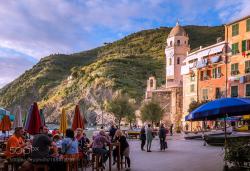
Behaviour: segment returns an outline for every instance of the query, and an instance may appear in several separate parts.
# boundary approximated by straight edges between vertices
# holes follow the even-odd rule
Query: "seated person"
[[[74,131],[71,129],[67,129],[66,132],[66,136],[62,141],[62,151],[61,149],[62,154],[64,154],[66,158],[73,158],[78,157],[78,143],[77,139],[75,139],[74,135]]]
[[[103,130],[101,130],[98,135],[97,135],[94,137],[93,146],[92,148],[94,153],[102,155],[103,163],[100,163],[104,168],[104,165],[103,164],[107,161],[108,157],[108,149],[107,151],[105,147],[107,143],[108,144],[110,144],[111,143],[109,139]]]
[[[26,145],[22,136],[23,136],[24,131],[22,127],[18,127],[16,128],[15,129],[14,134],[8,139],[7,143],[6,152],[6,156],[9,157],[17,157],[25,155],[23,154],[24,150],[23,150]]]
[[[34,136],[34,138],[32,144],[33,149],[32,152],[32,156],[31,154],[32,159],[38,159],[47,158],[49,157],[50,147],[52,142],[48,135],[48,128],[46,126],[42,126],[41,128],[40,126],[40,134]]]

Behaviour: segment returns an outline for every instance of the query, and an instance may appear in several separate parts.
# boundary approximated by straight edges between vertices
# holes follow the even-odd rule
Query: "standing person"
[[[173,124],[171,124],[170,129],[170,135],[173,136]]]
[[[128,143],[126,138],[120,129],[117,129],[116,133],[115,134],[115,138],[114,140],[119,142],[120,144],[120,155],[122,160],[124,155],[125,157],[125,161],[126,161],[128,165],[128,169],[126,170],[130,170],[130,159],[129,154],[130,152],[129,147],[129,143]],[[114,161],[113,166],[115,163],[116,159],[118,155],[118,148],[115,148],[113,152]]]
[[[166,141],[165,143],[166,139],[166,134],[167,132],[165,126],[164,128],[164,124],[161,124],[160,130],[159,131],[160,145],[160,150],[165,150],[166,148]]]
[[[144,151],[144,148],[146,140],[146,134],[145,127],[144,125],[141,129],[140,134],[141,146],[141,150]]]
[[[102,160],[103,158],[102,162],[104,163],[98,163],[101,164],[103,168],[105,168],[103,164],[107,161],[108,157],[108,153],[109,151],[105,148],[106,144],[110,144],[111,143],[109,139],[107,137],[104,131],[105,130],[101,130],[98,135],[94,136],[93,147],[92,145],[93,151],[94,153],[102,155]]]
[[[114,124],[112,124],[110,130],[109,131],[109,135],[111,139],[111,141],[112,143],[117,129]]]
[[[85,136],[84,135],[83,129],[79,128],[76,129],[76,134],[75,138],[77,139],[79,148],[79,152],[82,153],[85,151],[88,146],[90,142],[88,138]]]
[[[153,132],[150,124],[148,124],[148,127],[146,133],[147,147],[147,152],[151,152],[151,145],[153,138]]]

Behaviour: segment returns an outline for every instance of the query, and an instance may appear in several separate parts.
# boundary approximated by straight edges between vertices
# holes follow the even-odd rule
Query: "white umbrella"
[[[14,124],[13,122],[13,127],[14,129],[18,127],[23,127],[22,119],[21,106],[18,106],[17,111],[15,115]]]

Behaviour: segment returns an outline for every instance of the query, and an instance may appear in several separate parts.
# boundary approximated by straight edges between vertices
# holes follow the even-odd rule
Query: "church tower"
[[[190,49],[189,42],[189,38],[183,27],[180,26],[178,20],[176,24],[176,25],[171,31],[168,36],[167,40],[167,44],[165,49],[166,61],[166,88],[178,87],[182,87],[182,81],[181,68],[183,61],[186,57],[187,53]]]

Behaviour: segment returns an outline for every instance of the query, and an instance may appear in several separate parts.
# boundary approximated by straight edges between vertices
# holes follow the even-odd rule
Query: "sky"
[[[0,88],[19,76],[25,71],[29,69],[43,57],[56,53],[63,53],[68,54],[85,50],[100,46],[105,42],[111,42],[119,39],[129,34],[145,29],[157,28],[162,26],[169,27],[174,26],[178,18],[181,25],[202,25],[213,26],[223,24],[250,14],[250,4],[249,0],[17,0],[0,0]]]

